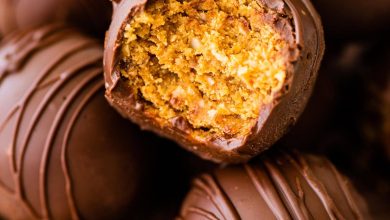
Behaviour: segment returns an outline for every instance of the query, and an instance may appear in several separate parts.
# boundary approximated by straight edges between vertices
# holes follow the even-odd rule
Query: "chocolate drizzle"
[[[17,123],[14,131],[11,154],[11,159],[13,166],[13,170],[16,177],[17,189],[16,191],[22,200],[24,197],[23,188],[21,184],[22,181],[21,176],[25,153],[27,144],[39,117],[42,117],[43,109],[46,108],[49,103],[50,99],[55,94],[56,90],[60,89],[67,80],[76,74],[78,69],[69,71],[68,73],[65,72],[59,76],[45,84],[40,85],[44,78],[46,78],[52,69],[67,56],[75,53],[86,46],[89,46],[84,42],[79,45],[74,45],[74,48],[71,48],[70,51],[60,55],[58,59],[54,58],[54,62],[49,64],[47,69],[43,71],[37,83],[34,83],[30,90],[22,100],[22,101],[13,108],[12,112],[17,113]],[[25,107],[34,93],[36,91],[51,85],[54,84],[51,89],[41,103],[40,107],[38,107],[34,117],[32,118],[31,123],[28,129],[28,133],[24,139],[22,146],[22,152],[16,166],[15,162],[16,152],[15,143],[18,136],[21,119],[23,115]],[[59,119],[63,117],[64,111],[62,108],[53,123],[57,126],[52,127],[47,138],[40,172],[41,189],[41,198],[43,218],[48,218],[49,212],[47,209],[45,191],[45,186],[44,182],[48,152],[55,132],[58,125]],[[81,67],[91,63],[88,60],[82,63]],[[65,108],[75,95],[73,94],[68,98],[70,98]],[[91,60],[96,63],[99,59],[99,58]],[[87,78],[86,82],[92,79]],[[81,85],[85,85],[84,81]],[[96,74],[92,77],[96,77]],[[0,126],[4,127],[5,125]]]
[[[225,219],[218,210],[222,209],[237,213],[236,217],[227,219],[252,219],[260,217],[264,219],[368,219],[365,204],[361,203],[353,188],[346,186],[347,181],[334,167],[328,160],[310,155],[306,155],[295,152],[280,152],[270,152],[266,155],[248,164],[230,167],[215,171],[212,175],[207,175],[207,184],[200,185],[198,181],[204,181],[204,176],[194,181],[194,186],[184,202],[181,211],[181,219],[196,219],[201,216],[205,217],[204,213],[208,213],[206,219]],[[225,194],[215,193],[208,193],[209,191],[218,192],[225,192]],[[216,203],[212,201],[222,201],[226,204]]]
[[[101,50],[95,41],[83,37],[59,25],[49,25],[33,31],[23,32],[19,36],[15,36],[5,43],[1,53],[10,64],[2,68],[1,76],[4,81],[6,74],[12,74],[25,68],[24,63],[28,63],[30,57],[42,50],[58,47],[61,52],[49,59],[40,72],[36,72],[36,79],[11,109],[0,124],[0,134],[7,128],[13,127],[11,140],[7,153],[15,187],[8,187],[0,175],[0,186],[15,197],[28,211],[31,218],[52,219],[52,214],[48,204],[48,198],[47,173],[50,155],[54,146],[54,141],[58,139],[58,131],[66,115],[71,114],[71,119],[66,125],[65,134],[61,142],[61,165],[66,184],[65,188],[68,207],[72,219],[81,219],[73,193],[72,178],[69,171],[67,155],[70,137],[75,123],[82,111],[95,95],[101,92],[104,85],[100,79],[102,72],[101,64],[102,56]],[[35,145],[30,147],[31,141],[40,120],[47,115],[43,114],[53,107],[52,101],[60,92],[71,85],[70,90],[56,112],[52,123],[48,128],[47,135],[42,143],[43,149],[39,166],[39,195],[40,211],[36,209],[37,205],[33,206],[33,202],[26,194],[24,177],[27,150]],[[66,67],[57,76],[54,70],[63,63],[84,51],[97,51],[82,59],[79,59]],[[31,118],[25,118],[28,105],[37,105]],[[38,103],[31,101],[42,90],[46,92]],[[24,135],[21,131],[22,120],[28,120],[28,125]],[[79,97],[83,97],[75,109],[70,109]],[[0,136],[0,145],[8,144]],[[72,43],[61,43],[70,38]],[[17,151],[16,143],[20,143],[20,150]],[[15,120],[15,124],[9,124]]]
[[[308,163],[305,159],[305,158],[295,154],[296,158],[295,160],[290,156],[286,154],[282,155],[287,158],[285,159],[291,163],[296,169],[305,179],[309,185],[317,195],[320,199],[322,203],[330,218],[331,219],[345,219],[336,205],[334,201],[328,192],[325,186],[318,179],[311,169]],[[269,162],[266,164],[270,164]]]
[[[97,84],[88,92],[84,98],[81,103],[71,117],[70,122],[67,126],[65,133],[65,135],[63,141],[63,146],[61,152],[61,163],[66,183],[66,193],[68,200],[68,204],[69,208],[71,211],[71,215],[72,219],[79,219],[79,214],[76,205],[72,189],[72,182],[67,163],[67,157],[66,150],[68,145],[69,137],[70,134],[77,118],[80,114],[80,113],[87,103],[91,98],[95,94],[102,88],[103,84],[104,83],[101,83]],[[95,73],[101,74],[101,70],[100,69]],[[96,77],[95,75],[92,77]]]
[[[359,210],[359,206],[358,203],[352,198],[356,198],[356,196],[352,194],[355,193],[349,189],[353,188],[353,187],[347,178],[346,178],[339,173],[333,164],[332,165],[329,161],[325,161],[333,173],[333,174],[336,178],[338,184],[342,189],[342,191],[352,211],[355,218],[356,219],[362,219],[362,216],[364,216],[364,214],[360,208]]]
[[[229,199],[222,190],[222,188],[218,185],[217,180],[212,176],[206,174],[194,181],[194,193],[200,196],[205,195],[207,199],[211,202],[212,206],[218,211],[215,213],[211,212],[201,207],[194,205],[188,207],[187,214],[193,214],[198,215],[210,220],[216,220],[220,219],[225,220],[231,220],[240,219],[238,214],[234,207],[231,203]]]
[[[42,210],[44,218],[48,218],[49,212],[46,197],[47,199],[46,190],[47,189],[46,182],[46,176],[48,157],[49,152],[52,145],[53,139],[58,128],[59,124],[68,110],[71,103],[77,95],[79,95],[83,88],[101,73],[99,70],[98,71],[92,72],[92,74],[81,81],[79,83],[69,95],[67,100],[63,104],[59,110],[50,129],[45,145],[40,168],[40,184],[41,202]],[[71,205],[70,207],[72,219],[79,219],[78,216],[77,211],[74,206],[74,202],[72,194],[68,192],[67,194],[68,204]],[[93,88],[92,92],[87,93],[85,98],[91,98],[97,91],[103,85],[98,84]],[[68,180],[69,188],[71,188],[71,183],[70,177],[69,175],[64,177]],[[62,152],[66,152],[66,145],[61,146]],[[65,164],[61,164],[63,169],[67,167]],[[64,175],[68,174],[64,169],[63,171]],[[65,144],[69,140],[64,139]],[[66,160],[63,160],[62,163],[66,163]],[[71,72],[76,73],[76,70]]]
[[[298,197],[294,192],[291,187],[286,180],[286,179],[276,166],[272,163],[266,160],[265,159],[264,164],[266,168],[268,174],[269,172],[269,177],[271,180],[271,182],[279,192],[285,204],[293,219],[308,219],[312,218],[310,215],[308,210],[304,203],[303,198],[305,194],[299,182],[298,182],[297,186],[299,190]]]
[[[246,171],[248,175],[251,179],[261,197],[264,198],[264,199],[268,206],[272,211],[277,219],[287,219],[285,220],[291,219],[289,214],[284,205],[275,188],[270,187],[266,187],[273,184],[267,176],[265,171],[261,170],[260,171],[261,167],[255,167],[248,165],[244,165]]]
[[[0,52],[0,83],[5,78],[8,73],[14,72],[19,70],[28,57],[41,48],[51,44],[56,41],[60,39],[61,35],[51,35],[54,33],[53,30],[57,31],[61,31],[68,32],[70,29],[66,29],[64,25],[60,24],[55,24],[46,26],[39,31],[32,34],[24,34],[18,33],[9,35],[4,40],[3,46]]]

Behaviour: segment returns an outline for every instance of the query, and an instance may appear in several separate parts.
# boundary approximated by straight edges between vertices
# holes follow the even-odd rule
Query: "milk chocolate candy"
[[[209,220],[230,219],[256,220],[261,219],[370,219],[365,203],[345,177],[339,173],[331,163],[326,158],[297,153],[273,152],[247,164],[225,168],[202,176],[194,181],[193,187],[184,202],[180,214],[180,220],[205,219]]]
[[[0,0],[0,35],[4,36],[13,31],[20,30],[46,24],[52,22],[66,22],[90,33],[102,37],[109,26],[112,10],[111,3],[107,0],[33,0]]]
[[[61,25],[48,25],[36,29],[19,32],[7,37],[0,47],[0,215],[6,219],[113,219],[123,218],[132,211],[131,207],[142,184],[142,173],[146,173],[147,160],[143,158],[145,146],[150,143],[138,129],[127,122],[109,106],[104,97],[104,86],[102,65],[103,49],[97,42],[83,36],[72,30]]]
[[[164,1],[160,0],[144,1],[139,0],[115,3],[113,19],[107,35],[104,55],[106,90],[106,96],[110,103],[124,116],[146,129],[173,140],[185,148],[206,159],[224,163],[235,163],[245,161],[267,149],[287,131],[296,121],[310,96],[324,50],[323,32],[320,20],[311,3],[306,0],[273,1],[237,0],[192,0],[182,1],[174,0]]]

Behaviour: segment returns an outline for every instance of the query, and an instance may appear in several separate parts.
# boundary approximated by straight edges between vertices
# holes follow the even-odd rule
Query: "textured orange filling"
[[[156,0],[149,2],[144,10],[136,14],[128,23],[123,34],[120,66],[122,77],[127,79],[130,87],[145,104],[144,114],[154,118],[163,126],[170,126],[172,119],[180,117],[192,128],[190,134],[199,141],[216,137],[233,138],[245,137],[256,123],[260,110],[263,106],[272,102],[285,83],[287,64],[284,54],[288,44],[272,26],[263,19],[267,11],[257,0]]]

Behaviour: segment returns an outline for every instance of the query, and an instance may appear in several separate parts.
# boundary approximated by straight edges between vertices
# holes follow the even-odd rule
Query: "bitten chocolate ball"
[[[344,176],[340,174],[332,164],[325,158],[309,155],[296,153],[272,152],[247,164],[239,166],[234,166],[218,170],[210,174],[206,174],[195,180],[192,188],[183,204],[179,219],[185,220],[196,219],[242,219],[246,220],[257,219],[369,219],[365,203]]]
[[[105,65],[106,97],[119,112],[142,127],[174,140],[182,146],[206,159],[218,162],[233,163],[245,161],[265,150],[283,135],[289,127],[295,123],[310,96],[324,50],[323,32],[320,20],[311,3],[306,0],[282,1],[228,0],[140,1],[123,1],[116,5],[111,25],[106,38],[105,53]]]
[[[109,106],[104,97],[104,83],[102,77],[102,61],[103,51],[98,43],[77,33],[71,29],[58,25],[48,25],[36,29],[16,33],[5,40],[0,47],[0,198],[0,215],[7,219],[119,219],[130,214],[132,205],[142,184],[143,173],[148,173],[145,146],[151,143],[138,129],[123,119]]]
[[[108,28],[112,12],[112,8],[109,0],[53,0],[0,0],[0,35],[4,36],[13,31],[20,30],[46,24],[50,22],[66,22],[103,38],[105,32]]]

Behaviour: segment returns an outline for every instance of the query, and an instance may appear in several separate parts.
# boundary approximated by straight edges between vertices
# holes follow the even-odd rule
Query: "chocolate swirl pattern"
[[[234,207],[231,203],[229,199],[221,189],[213,176],[209,175],[204,175],[198,179],[194,181],[194,187],[195,185],[194,193],[200,196],[205,195],[210,201],[213,206],[217,212],[214,213],[204,209],[197,207],[190,207],[188,211],[208,219],[215,220],[222,219],[226,220],[231,219],[239,219],[236,211]]]
[[[195,219],[220,220],[231,219],[284,219],[369,219],[366,207],[364,203],[349,184],[347,179],[340,174],[329,161],[324,158],[292,152],[269,152],[268,154],[248,164],[220,169],[211,174],[207,174],[195,180],[192,189],[185,200],[181,209],[180,218],[188,220]],[[226,215],[226,213],[234,213],[234,215]]]
[[[0,198],[0,216],[11,219],[91,219],[121,216],[133,198],[138,179],[134,173],[139,168],[136,162],[137,151],[125,142],[132,137],[131,132],[136,129],[124,121],[109,107],[104,98],[102,74],[102,48],[95,42],[62,25],[48,25],[36,29],[18,33],[6,39],[0,49],[0,104]],[[111,131],[112,126],[130,133]]]

